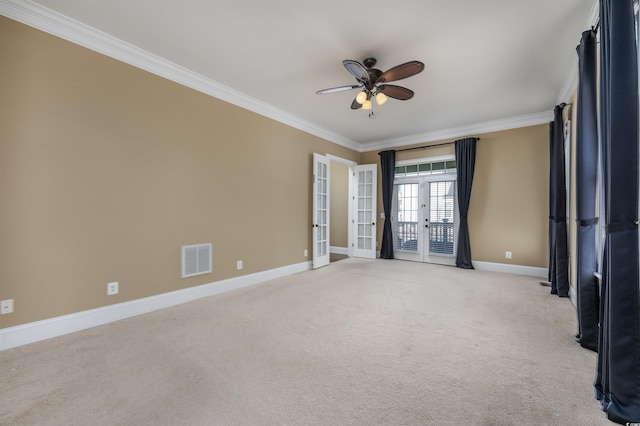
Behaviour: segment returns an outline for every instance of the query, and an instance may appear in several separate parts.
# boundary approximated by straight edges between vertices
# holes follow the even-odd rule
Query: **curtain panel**
[[[562,114],[563,106],[555,106],[554,111],[554,120],[551,133],[550,148],[551,155],[550,162],[551,177],[550,194],[551,208],[550,208],[553,232],[552,251],[550,269],[551,293],[563,297],[569,297],[568,264],[568,253],[566,205],[565,147],[564,145],[563,120]]]
[[[395,150],[387,150],[379,153],[381,165],[382,193],[384,214],[385,216],[380,254],[380,258],[385,259],[394,259],[393,238],[392,221],[391,223],[393,189],[395,174]]]
[[[598,142],[597,123],[597,42],[595,30],[584,31],[578,48],[579,64],[579,84],[577,102],[576,167],[577,242],[576,253],[577,270],[576,283],[577,312],[578,318],[578,342],[583,347],[597,352],[598,340],[599,305],[598,285],[595,277],[596,267],[596,252],[595,242],[597,223],[596,206]]]
[[[549,174],[549,214],[548,247],[548,282],[551,283],[555,268],[555,220],[555,185],[554,142],[554,136],[555,124],[553,121],[549,123],[549,157],[550,161]]]
[[[459,227],[456,260],[456,266],[465,269],[474,269],[471,258],[471,247],[469,235],[468,218],[468,213],[475,167],[476,147],[477,138],[466,138],[455,141],[455,152],[457,175],[457,183],[458,203],[460,220]]]
[[[637,225],[638,205],[638,73],[633,4],[631,0],[600,0],[600,111],[602,167],[603,171],[606,233],[601,290],[602,303],[598,355],[598,371],[595,385],[596,395],[610,420],[621,424],[640,423],[640,310],[638,230]]]

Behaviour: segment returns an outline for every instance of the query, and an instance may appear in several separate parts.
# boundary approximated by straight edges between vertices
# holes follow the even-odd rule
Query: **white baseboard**
[[[538,277],[546,277],[548,274],[548,269],[546,268],[518,265],[498,263],[479,261],[473,260],[472,263],[475,269],[480,270],[515,274],[520,275],[524,275]]]
[[[348,248],[346,247],[344,247],[330,246],[330,253],[338,254],[343,255],[348,255]]]
[[[0,351],[83,330],[138,315],[158,310],[210,296],[260,283],[311,269],[311,262],[300,263],[193,287],[112,305],[7,328],[0,330]]]

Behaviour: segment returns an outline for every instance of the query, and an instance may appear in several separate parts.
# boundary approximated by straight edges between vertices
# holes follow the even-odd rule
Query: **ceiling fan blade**
[[[406,100],[410,99],[414,96],[414,92],[409,89],[400,86],[392,85],[381,85],[378,87],[378,91],[384,94],[389,97],[400,100]]]
[[[363,65],[356,61],[352,60],[343,60],[343,64],[348,71],[359,81],[363,81],[364,82],[369,81],[369,74],[367,70]]]
[[[362,84],[358,85],[352,85],[342,86],[331,88],[324,89],[316,91],[316,94],[320,95],[324,94],[328,94],[340,92],[355,89],[363,86],[362,85]]]
[[[362,106],[363,105],[359,103],[354,99],[351,105],[351,109],[354,110],[360,109]]]
[[[423,71],[425,66],[422,62],[416,61],[411,61],[392,68],[383,73],[379,78],[378,81],[383,82],[388,82],[400,80],[414,75],[419,73]]]

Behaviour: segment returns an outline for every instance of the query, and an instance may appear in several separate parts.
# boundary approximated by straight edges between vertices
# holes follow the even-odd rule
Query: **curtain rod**
[[[427,145],[417,147],[401,149],[399,150],[395,150],[395,152],[411,151],[412,150],[424,149],[448,145],[455,143],[455,140],[450,142],[441,143],[437,144]],[[476,141],[481,139],[479,137],[475,137]]]

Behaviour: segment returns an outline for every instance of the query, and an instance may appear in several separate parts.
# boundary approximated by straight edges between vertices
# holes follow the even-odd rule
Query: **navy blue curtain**
[[[550,198],[552,202],[551,216],[553,231],[552,252],[550,268],[551,293],[563,297],[569,297],[568,264],[568,253],[566,205],[566,186],[565,165],[564,130],[562,114],[563,106],[555,106],[554,111],[554,120],[552,128],[550,167],[553,185],[550,189]]]
[[[549,194],[549,219],[548,242],[548,282],[551,283],[554,268],[555,250],[554,252],[555,244],[555,198],[554,194],[555,188],[555,181],[554,146],[554,136],[555,124],[553,121],[549,123],[549,149],[550,153]]]
[[[577,103],[576,170],[577,237],[576,252],[577,269],[576,286],[578,325],[578,342],[583,347],[597,352],[598,340],[599,304],[598,284],[594,275],[596,271],[596,254],[595,240],[597,223],[596,212],[597,167],[598,149],[597,116],[597,42],[595,30],[584,31],[578,48],[579,64],[579,83]]]
[[[597,396],[610,420],[623,424],[640,422],[640,308],[638,231],[637,227],[638,205],[638,74],[633,5],[631,0],[601,0],[600,5],[600,94],[601,149],[604,186],[606,235],[601,289],[602,313],[600,327],[600,346],[598,350],[598,371],[595,387]]]
[[[393,190],[395,171],[395,150],[387,150],[379,153],[381,165],[382,192],[383,204],[385,218],[383,230],[381,247],[380,258],[385,259],[394,259],[393,242],[393,235],[391,217]]]
[[[456,266],[460,268],[469,269],[474,269],[471,258],[471,248],[469,236],[468,219],[468,213],[475,166],[476,146],[477,138],[467,138],[455,141],[455,153],[457,174],[458,194],[458,203],[460,220],[456,258]]]

